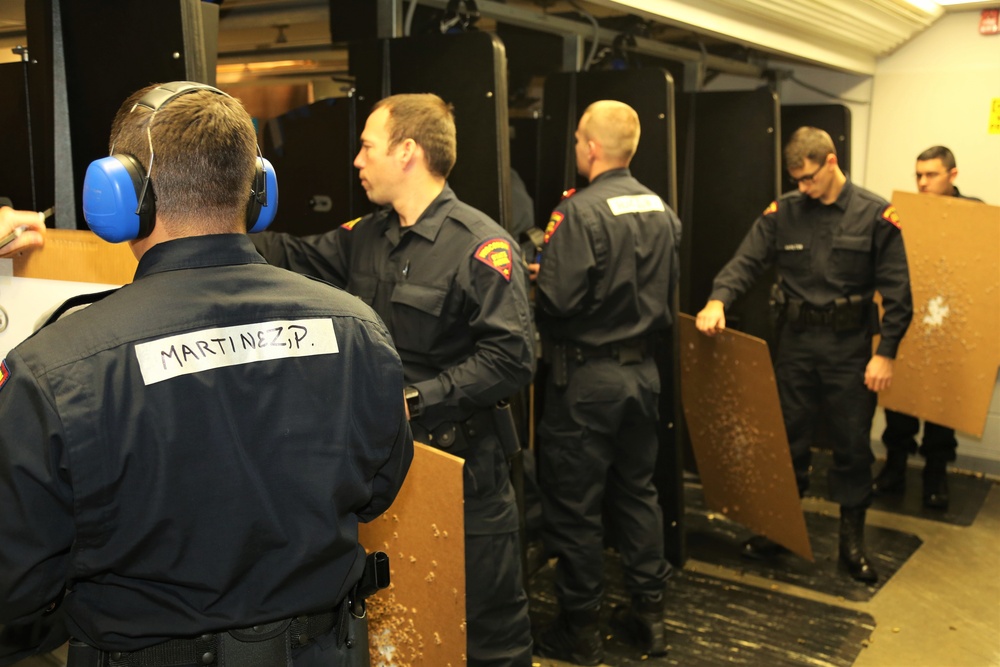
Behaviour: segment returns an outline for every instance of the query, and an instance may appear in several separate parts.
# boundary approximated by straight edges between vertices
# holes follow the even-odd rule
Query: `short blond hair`
[[[628,165],[637,150],[640,136],[640,124],[638,114],[631,106],[616,100],[600,100],[589,105],[582,116],[581,129],[586,139],[596,141],[602,146],[605,158],[611,161],[615,161]]]

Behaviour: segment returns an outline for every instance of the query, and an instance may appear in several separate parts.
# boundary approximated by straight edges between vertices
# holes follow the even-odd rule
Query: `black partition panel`
[[[323,233],[368,211],[371,206],[362,193],[359,198],[355,186],[357,180],[353,160],[357,152],[355,97],[325,99],[290,111],[267,122],[261,127],[261,151],[274,167],[279,184],[280,202],[271,230],[301,235]]]
[[[659,195],[676,211],[676,183],[674,87],[671,75],[662,68],[629,70],[561,73],[547,76],[544,89],[544,112],[541,132],[536,216],[544,225],[565,189],[586,187],[587,183],[576,171],[574,134],[580,117],[590,103],[603,99],[614,99],[627,103],[635,109],[640,118],[641,140],[630,167],[636,178]],[[682,566],[686,557],[683,527],[684,516],[681,447],[683,429],[677,365],[678,341],[671,330],[664,338],[657,359],[662,379],[660,437],[660,447],[655,478],[664,514],[664,526],[667,558],[678,567]],[[663,296],[672,301],[676,313],[676,294]]]
[[[691,173],[686,175],[686,229],[691,230],[685,237],[682,264],[681,308],[694,315],[706,304],[715,275],[731,258],[754,221],[779,194],[779,147],[780,127],[777,95],[770,90],[760,89],[752,91],[694,93],[693,103],[688,95],[685,101],[694,117],[685,127],[686,167]],[[774,274],[770,272],[758,280],[754,287],[727,312],[727,326],[771,341],[773,336],[769,322],[767,301]]]
[[[8,198],[14,208],[40,210],[39,201],[32,175],[33,151],[26,128],[30,127],[32,119],[29,113],[29,100],[26,94],[28,63],[17,62],[0,64],[0,90],[4,90],[4,100],[0,107],[0,154],[3,158],[0,162],[0,196]]]
[[[781,147],[786,144],[795,130],[803,126],[812,126],[826,131],[834,142],[840,167],[846,174],[851,172],[851,113],[849,108],[840,104],[816,104],[814,105],[782,105],[780,110],[781,116]],[[782,174],[786,173],[787,168],[782,157]]]
[[[672,208],[676,208],[676,187],[674,113],[674,87],[671,75],[659,68],[633,70],[559,73],[546,77],[544,92],[544,104],[537,204],[540,219],[546,220],[565,189],[584,187],[587,183],[576,171],[574,152],[574,135],[580,116],[590,103],[603,99],[616,99],[631,105],[639,115],[641,127],[641,141],[631,165],[633,175],[663,198]]]
[[[75,191],[80,193],[86,169],[90,162],[108,154],[108,139],[115,112],[129,94],[148,84],[193,78],[194,65],[205,60],[204,46],[189,35],[185,40],[185,25],[193,4],[187,0],[175,0],[171,2],[135,2],[131,0],[105,0],[87,3],[61,0],[62,39],[64,51]],[[77,211],[77,226],[86,226],[81,211]]]
[[[359,129],[363,127],[367,115],[378,100],[389,95],[404,93],[435,93],[454,106],[458,145],[457,163],[448,183],[463,201],[481,210],[505,226],[509,228],[510,194],[506,61],[503,43],[494,36],[480,31],[460,34],[428,35],[352,43],[349,50],[350,68],[356,79]]]

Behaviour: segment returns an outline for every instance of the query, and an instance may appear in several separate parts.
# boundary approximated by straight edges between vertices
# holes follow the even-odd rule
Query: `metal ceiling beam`
[[[505,24],[557,35],[577,35],[586,39],[594,39],[595,31],[591,24],[555,16],[536,11],[525,10],[507,4],[489,0],[477,0],[477,6],[481,15]],[[759,78],[763,75],[764,67],[672,45],[641,37],[636,37],[636,46],[627,49],[636,53],[683,62],[702,62],[708,69],[729,74]],[[611,45],[620,33],[606,28],[597,28],[596,33],[597,40],[603,44]],[[447,8],[448,0],[417,0],[420,5],[442,9]]]

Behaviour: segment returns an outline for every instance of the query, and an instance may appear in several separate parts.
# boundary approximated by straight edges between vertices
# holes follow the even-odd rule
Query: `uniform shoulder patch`
[[[493,238],[482,243],[478,246],[474,254],[475,258],[498,272],[509,282],[511,277],[511,273],[513,264],[513,257],[510,244],[506,239],[500,238]]]
[[[565,217],[563,213],[556,211],[552,213],[552,214],[544,232],[543,244],[547,244]]]
[[[342,224],[341,227],[349,231],[353,230],[354,226],[363,218],[359,217],[350,221],[349,221]]]
[[[894,206],[890,204],[883,211],[881,215],[882,218],[896,227],[901,229],[901,223],[897,212]]]
[[[576,189],[574,188],[570,188],[570,189],[563,191],[562,195],[561,196],[561,200],[563,200],[567,199],[571,197],[576,193]]]
[[[6,364],[6,359],[0,361],[0,390],[2,390],[4,386],[10,377],[10,373],[8,368]]]
[[[772,214],[777,212],[778,208],[778,204],[776,200],[771,202],[771,203],[762,213],[762,215],[767,215]]]

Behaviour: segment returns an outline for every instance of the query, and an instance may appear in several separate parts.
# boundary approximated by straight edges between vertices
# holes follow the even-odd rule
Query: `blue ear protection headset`
[[[83,212],[90,229],[103,239],[112,243],[144,238],[152,232],[155,222],[155,194],[150,177],[154,155],[150,135],[150,164],[145,174],[139,161],[133,155],[116,153],[91,163],[86,172],[83,189]],[[278,192],[275,172],[270,162],[262,157],[258,145],[255,172],[246,212],[247,229],[250,233],[264,231],[274,219],[277,210]],[[136,103],[155,112],[174,99],[188,93],[204,90],[228,96],[225,92],[207,85],[188,81],[166,83],[151,90]],[[152,123],[150,118],[147,133]]]

